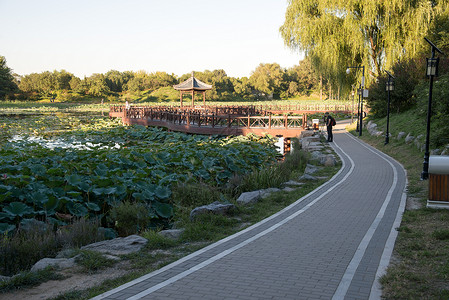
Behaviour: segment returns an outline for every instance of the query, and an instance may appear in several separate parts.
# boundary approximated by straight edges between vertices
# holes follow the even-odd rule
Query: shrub
[[[185,183],[179,184],[173,188],[172,201],[177,205],[183,207],[192,207],[210,204],[216,201],[220,201],[220,192],[215,188],[206,184],[199,182],[201,183]]]
[[[67,248],[76,248],[92,243],[100,241],[105,239],[104,232],[99,230],[100,225],[99,220],[87,220],[84,218],[80,218],[80,219],[69,225],[61,227],[58,231],[58,235],[59,243],[62,247]]]
[[[3,235],[0,241],[0,270],[1,274],[10,276],[22,271],[30,269],[32,265],[42,258],[56,255],[59,247],[55,234],[47,224],[44,228],[37,228],[35,227],[29,230],[18,230],[13,236]]]
[[[147,227],[150,221],[150,213],[148,208],[145,204],[141,203],[134,203],[127,201],[125,201],[114,207],[110,210],[109,219],[112,221],[120,236],[126,236],[134,234]]]
[[[57,232],[54,232],[52,226],[39,221],[30,222],[28,226],[22,226],[11,236],[5,234],[0,237],[0,273],[3,275],[13,275],[21,271],[28,270],[39,260],[45,257],[54,257],[61,248],[66,247],[78,247],[104,239],[104,235],[100,234],[98,221],[88,221],[81,219],[75,221],[73,224],[61,227]]]
[[[76,262],[83,267],[85,271],[90,272],[94,272],[101,269],[109,267],[115,264],[116,261],[105,257],[103,254],[95,251],[86,250],[82,250],[81,255],[76,258]]]

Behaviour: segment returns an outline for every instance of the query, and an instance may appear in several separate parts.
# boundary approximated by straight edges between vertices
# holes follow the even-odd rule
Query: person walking
[[[327,129],[328,138],[327,141],[329,142],[333,142],[333,138],[332,127],[336,125],[336,122],[334,118],[327,112],[326,111],[324,118]]]

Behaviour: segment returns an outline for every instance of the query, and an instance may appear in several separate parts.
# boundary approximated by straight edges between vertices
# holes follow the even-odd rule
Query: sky
[[[298,64],[303,57],[303,53],[287,48],[279,32],[279,27],[283,24],[288,0],[70,0],[0,0],[0,55],[5,56],[8,65],[16,74],[23,75],[58,70],[65,70],[81,78],[97,73],[105,73],[110,70],[155,72],[162,71],[179,76],[195,71],[222,69],[231,77],[249,77],[260,63],[277,63],[285,69]]]

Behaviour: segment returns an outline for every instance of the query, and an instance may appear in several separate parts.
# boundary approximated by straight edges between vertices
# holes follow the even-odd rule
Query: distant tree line
[[[150,73],[143,71],[129,71],[121,72],[113,69],[104,74],[93,74],[82,79],[65,70],[49,72],[35,73],[22,76],[15,75],[6,65],[6,59],[0,55],[0,99],[27,99],[36,100],[46,98],[62,100],[80,100],[86,97],[100,97],[110,99],[127,93],[127,95],[144,91],[155,91],[159,89],[173,86],[189,78],[191,73],[185,74],[179,77],[165,72],[158,72]],[[206,93],[207,100],[219,100],[244,99],[248,100],[283,99],[321,93],[325,100],[327,93],[321,91],[327,89],[327,81],[320,80],[318,75],[313,71],[311,62],[307,59],[302,61],[296,66],[286,69],[275,63],[260,64],[252,73],[250,77],[236,78],[228,76],[224,70],[219,70],[195,72],[195,77],[213,87],[211,91]]]

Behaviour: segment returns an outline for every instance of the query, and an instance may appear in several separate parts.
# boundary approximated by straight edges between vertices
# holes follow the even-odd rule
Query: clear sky
[[[129,71],[143,70],[148,72],[163,71],[180,76],[195,71],[222,69],[230,76],[235,77],[249,76],[260,63],[279,63],[284,69],[298,64],[303,55],[286,47],[279,32],[279,27],[283,24],[288,0],[71,0],[0,0],[0,55],[5,56],[9,67],[19,75],[64,69],[82,78],[95,73],[105,73],[110,70]]]

